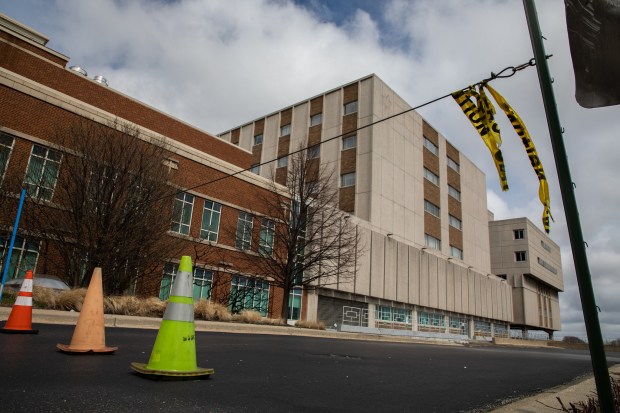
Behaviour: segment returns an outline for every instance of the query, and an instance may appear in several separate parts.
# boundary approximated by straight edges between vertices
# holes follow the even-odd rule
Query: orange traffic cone
[[[117,347],[106,347],[105,342],[103,303],[103,294],[101,268],[98,267],[94,269],[92,276],[72,338],[70,345],[57,344],[57,348],[63,352],[72,353],[87,353],[110,354],[117,350]]]
[[[5,333],[32,334],[37,334],[39,330],[32,330],[32,302],[33,280],[33,274],[31,270],[28,270],[25,278],[22,284],[16,300],[4,328],[0,329],[0,332]]]

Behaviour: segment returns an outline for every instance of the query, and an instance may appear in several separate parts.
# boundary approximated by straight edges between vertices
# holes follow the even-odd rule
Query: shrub
[[[296,327],[303,328],[322,330],[325,330],[325,326],[323,322],[319,321],[298,320],[295,324]]]
[[[194,305],[194,309],[196,318],[205,320],[210,321],[231,321],[233,318],[229,311],[227,307],[223,305],[218,303],[214,303],[206,300],[198,300]]]
[[[83,301],[87,291],[84,287],[79,289],[74,289],[61,292],[57,294],[54,306],[54,309],[70,311],[71,310],[77,311],[81,311]]]
[[[251,324],[260,324],[262,320],[262,316],[259,312],[252,310],[244,310],[240,313],[233,316],[233,320],[236,321]]]

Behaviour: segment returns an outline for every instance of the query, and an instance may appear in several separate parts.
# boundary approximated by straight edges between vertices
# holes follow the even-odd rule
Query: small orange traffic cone
[[[101,268],[96,267],[93,272],[92,276],[72,338],[70,345],[61,344],[57,344],[57,348],[63,352],[72,353],[87,353],[110,354],[117,350],[119,347],[106,347],[105,342],[102,277]]]
[[[4,327],[0,331],[0,332],[5,333],[30,334],[37,334],[39,330],[32,330],[32,302],[33,280],[33,274],[31,270],[28,270],[8,319]]]

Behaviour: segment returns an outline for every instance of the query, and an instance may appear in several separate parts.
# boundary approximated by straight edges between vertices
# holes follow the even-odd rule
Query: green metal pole
[[[586,252],[568,160],[563,140],[561,127],[543,44],[534,0],[523,0],[530,36],[534,53],[547,121],[551,139],[565,213],[582,306],[587,334],[593,369],[601,412],[606,413],[615,411],[611,382],[607,365],[604,347]]]

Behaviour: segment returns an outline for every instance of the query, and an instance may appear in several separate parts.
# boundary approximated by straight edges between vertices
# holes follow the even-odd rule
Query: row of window
[[[423,139],[423,143],[424,147],[428,149],[431,153],[437,156],[439,156],[439,150],[438,146],[434,144],[431,140],[424,136]],[[460,167],[459,163],[458,163],[448,156],[447,159],[447,165],[453,170],[458,173],[460,173]]]
[[[39,145],[32,145],[31,154],[28,163],[24,180],[24,184],[29,196],[48,201],[52,199],[53,193],[59,173],[62,156],[61,152]],[[3,177],[8,165],[11,153],[13,149],[15,140],[12,136],[4,133],[0,133],[0,172]]]
[[[441,240],[430,235],[425,233],[425,245],[430,248],[438,250],[441,250]],[[451,257],[463,260],[463,250],[450,244],[450,253]]]
[[[425,167],[424,168],[424,178],[426,179],[438,187],[440,184],[440,178],[434,173]],[[452,186],[448,184],[448,194],[458,201],[461,201],[461,194],[459,190]]]
[[[238,313],[244,310],[253,310],[258,312],[263,316],[267,316],[268,312],[269,296],[270,287],[268,282],[263,280],[235,274],[232,278],[228,301],[229,310],[234,313]],[[210,300],[213,287],[213,271],[203,268],[195,267],[193,271],[193,301],[204,300]],[[178,269],[178,264],[165,263],[159,296],[161,300],[168,300]],[[302,288],[296,287],[291,290],[289,297],[289,318],[296,321],[301,317],[302,294]]]
[[[353,101],[343,105],[343,109],[344,115],[351,114],[357,112],[358,105],[357,101]],[[310,127],[318,125],[322,123],[322,113],[318,113],[310,116]],[[291,135],[291,124],[287,124],[280,127],[280,132],[279,137]],[[263,134],[258,134],[254,136],[253,145],[258,145],[263,143]]]
[[[440,207],[427,200],[424,200],[424,205],[425,211],[438,218],[440,218]],[[449,215],[449,222],[450,226],[454,227],[455,229],[462,230],[462,221],[458,218],[450,214]]]

